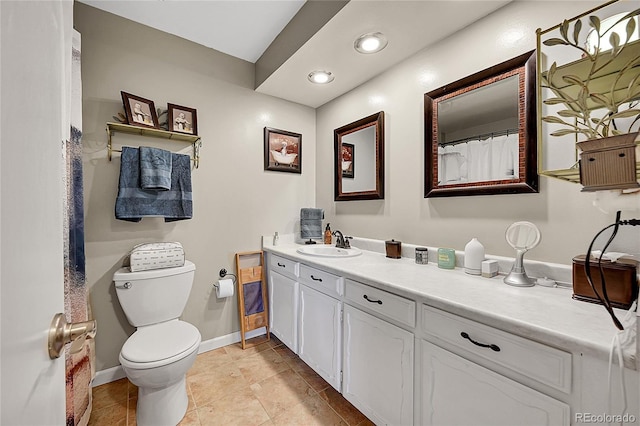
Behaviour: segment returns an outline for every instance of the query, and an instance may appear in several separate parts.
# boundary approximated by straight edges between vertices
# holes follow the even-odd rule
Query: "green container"
[[[455,269],[455,250],[448,248],[438,248],[438,257],[437,262],[439,268],[448,269]]]

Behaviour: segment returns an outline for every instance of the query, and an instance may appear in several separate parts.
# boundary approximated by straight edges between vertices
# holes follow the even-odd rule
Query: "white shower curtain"
[[[471,140],[465,143],[460,143],[438,147],[438,181],[440,185],[467,182],[481,182],[495,180],[519,179],[519,136],[517,132],[504,135],[495,136],[481,139]]]
[[[70,135],[63,148],[63,157],[65,161],[67,194],[64,200],[64,220],[65,314],[68,322],[80,322],[92,319],[85,273],[83,189],[82,154],[82,98],[80,33],[74,30],[70,74],[71,92],[68,104]],[[95,347],[92,339],[86,341],[81,350],[72,354],[69,346],[65,352],[66,380],[66,425],[83,426],[88,424],[92,406],[92,396],[91,385],[95,372]]]
[[[438,170],[438,180],[440,184],[449,184],[463,182],[467,180],[467,161],[466,157],[467,153],[467,149],[466,144],[462,143],[438,148],[438,159],[439,163]]]
[[[468,182],[477,182],[491,180],[491,138],[488,139],[471,141],[467,143],[468,155]]]

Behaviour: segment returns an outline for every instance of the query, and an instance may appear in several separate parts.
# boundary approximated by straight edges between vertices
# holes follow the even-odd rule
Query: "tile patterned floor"
[[[187,390],[189,398],[189,407],[180,425],[187,426],[225,425],[253,426],[306,425],[372,426],[371,422],[275,337],[268,341],[263,336],[247,341],[247,349],[242,350],[239,343],[200,354],[187,375]],[[93,408],[89,426],[114,425],[130,426],[136,424],[137,387],[125,378],[93,388]]]

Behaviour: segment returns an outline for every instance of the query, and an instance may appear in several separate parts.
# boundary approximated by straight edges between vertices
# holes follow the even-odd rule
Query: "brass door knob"
[[[80,351],[84,343],[87,338],[94,338],[97,330],[97,324],[96,320],[74,323],[67,323],[64,314],[58,312],[54,317],[51,323],[48,339],[48,349],[50,358],[53,359],[59,358],[66,343],[73,342],[70,349],[71,353],[76,353]]]

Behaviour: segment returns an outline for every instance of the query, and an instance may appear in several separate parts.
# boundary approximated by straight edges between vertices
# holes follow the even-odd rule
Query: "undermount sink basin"
[[[362,254],[362,251],[356,248],[343,249],[334,246],[326,245],[308,245],[297,249],[297,252],[303,254],[312,256],[341,258],[346,257],[353,257]]]

